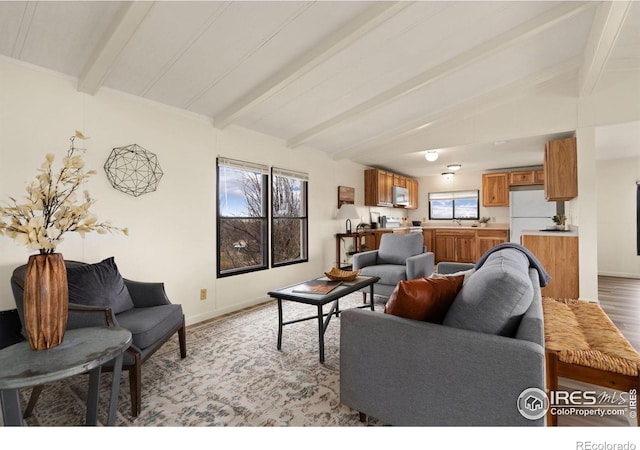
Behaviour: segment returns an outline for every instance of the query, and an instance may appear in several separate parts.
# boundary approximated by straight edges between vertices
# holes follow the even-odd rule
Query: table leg
[[[319,357],[320,363],[324,363],[324,328],[323,313],[323,309],[322,305],[317,305],[318,317],[319,341]]]
[[[89,371],[89,387],[87,401],[87,406],[85,424],[93,426],[97,425],[98,408],[99,398],[99,387],[101,371],[101,367],[99,366]]]
[[[374,311],[374,284],[371,284],[370,287],[370,307],[371,311]]]
[[[281,350],[282,335],[283,329],[283,318],[282,303],[282,299],[278,298],[277,300],[278,308],[278,327],[277,348],[279,350]]]
[[[115,425],[115,419],[116,415],[118,398],[120,381],[121,376],[122,368],[123,357],[124,353],[122,353],[116,357],[114,361],[112,382],[109,405],[108,415],[107,422],[107,426],[111,426]]]
[[[0,390],[0,398],[4,423],[5,426],[21,426],[23,425],[21,408],[18,389]]]

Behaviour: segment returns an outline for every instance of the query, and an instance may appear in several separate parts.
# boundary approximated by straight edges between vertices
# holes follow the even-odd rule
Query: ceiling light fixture
[[[450,181],[453,179],[454,173],[452,172],[444,172],[440,175],[442,175],[445,181]]]
[[[456,171],[460,169],[462,167],[461,164],[450,164],[446,166],[447,168],[448,169],[452,171]]]
[[[430,162],[436,161],[438,158],[438,154],[437,150],[428,150],[425,155],[425,159]]]

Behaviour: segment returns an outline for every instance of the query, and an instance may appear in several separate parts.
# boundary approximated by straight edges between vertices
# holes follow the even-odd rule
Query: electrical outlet
[[[200,292],[200,300],[206,300],[207,298],[207,289],[201,289]]]

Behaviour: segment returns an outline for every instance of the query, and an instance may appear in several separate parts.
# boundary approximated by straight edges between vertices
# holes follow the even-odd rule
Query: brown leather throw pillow
[[[406,318],[441,324],[449,308],[463,285],[464,275],[431,279],[423,278],[399,282],[385,305],[384,313]]]

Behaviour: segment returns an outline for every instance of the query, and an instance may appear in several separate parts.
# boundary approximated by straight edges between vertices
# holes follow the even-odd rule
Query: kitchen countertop
[[[478,226],[474,227],[467,225],[450,225],[424,224],[419,227],[423,229],[448,229],[457,230],[455,229],[464,230],[486,230],[509,231],[509,224],[492,224],[485,227],[480,227]],[[411,226],[400,226],[402,227],[383,228],[367,229],[367,231],[383,231],[406,230],[417,227]]]
[[[566,231],[541,230],[522,230],[521,235],[541,236],[564,237],[578,237],[578,231],[577,227],[571,227],[570,230]]]

